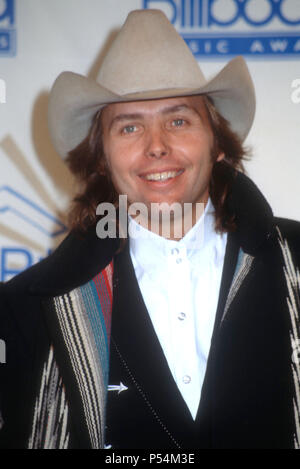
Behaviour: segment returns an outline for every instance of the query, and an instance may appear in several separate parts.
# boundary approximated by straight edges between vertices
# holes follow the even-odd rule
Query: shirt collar
[[[209,197],[204,211],[196,223],[180,241],[169,240],[139,225],[136,221],[129,216],[129,234],[130,252],[134,259],[139,260],[139,263],[150,266],[162,260],[167,256],[178,250],[185,253],[187,257],[191,258],[198,252],[212,244],[216,236],[215,227],[215,210]]]

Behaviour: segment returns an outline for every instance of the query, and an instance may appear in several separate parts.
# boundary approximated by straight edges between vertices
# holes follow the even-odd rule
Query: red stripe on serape
[[[112,295],[113,273],[113,260],[104,270],[103,270],[94,277],[92,281],[94,282],[98,296],[106,328],[108,341],[109,343],[110,339],[111,325],[112,307],[113,293]]]
[[[112,291],[113,279],[113,261],[111,261],[111,262],[102,273],[106,284],[108,295],[109,293],[110,300],[112,304],[113,295]]]

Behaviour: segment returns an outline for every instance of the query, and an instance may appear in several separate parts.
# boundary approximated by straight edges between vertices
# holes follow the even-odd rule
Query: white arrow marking
[[[129,388],[127,387],[121,382],[120,381],[120,385],[109,385],[108,387],[108,391],[118,391],[118,395],[119,394],[123,391],[127,390]]]

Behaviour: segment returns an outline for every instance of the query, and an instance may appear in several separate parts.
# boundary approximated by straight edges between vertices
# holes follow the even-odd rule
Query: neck
[[[135,221],[146,229],[158,235],[170,240],[178,241],[184,237],[197,222],[204,212],[208,199],[204,202],[200,202],[193,204],[175,204],[169,205],[167,204],[163,207],[159,206],[159,209],[155,204],[151,204],[150,216],[146,218],[140,214],[132,217]]]

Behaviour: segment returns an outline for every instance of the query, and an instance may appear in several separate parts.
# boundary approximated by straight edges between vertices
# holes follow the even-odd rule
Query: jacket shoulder
[[[71,232],[52,254],[38,263],[16,276],[6,283],[8,290],[29,291],[34,295],[53,296],[63,294],[89,281],[110,263],[119,246],[119,240],[110,238],[100,239],[97,237],[95,229],[91,229],[83,235],[81,235]]]

